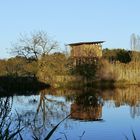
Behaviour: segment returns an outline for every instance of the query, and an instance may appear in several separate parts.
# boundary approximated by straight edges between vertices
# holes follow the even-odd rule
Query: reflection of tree
[[[84,90],[84,93],[76,96],[74,103],[71,106],[71,111],[72,113],[71,118],[81,120],[85,120],[85,121],[89,120],[96,121],[103,120],[101,119],[102,115],[102,102],[99,97],[98,97],[96,93],[92,93],[91,91],[87,91],[85,92]]]
[[[39,103],[37,109],[37,110],[36,114],[35,119],[39,113],[39,112],[43,112],[42,113],[43,120],[42,118],[43,122],[44,125],[47,116],[46,115],[47,113],[54,117],[56,114],[54,114],[54,110],[53,110],[55,106],[61,106],[61,110],[64,111],[65,110],[66,112],[65,107],[65,106],[64,102],[56,100],[57,99],[48,98],[45,90],[42,90],[40,93],[40,98]]]
[[[93,89],[88,90],[88,89],[83,90],[79,89],[78,90],[74,89],[75,90],[69,89],[61,90],[59,89],[57,93],[62,96],[66,96],[68,101],[74,101],[74,102],[71,106],[71,110],[72,112],[77,110],[81,110],[79,112],[81,111],[81,114],[79,114],[79,116],[82,114],[84,113],[84,107],[87,111],[88,106],[93,107],[94,105],[94,109],[97,104],[98,108],[102,103],[103,102],[105,102],[110,106],[120,107],[125,105],[130,107],[130,113],[132,118],[135,118],[136,116],[140,116],[140,87],[136,86],[131,86],[124,88],[106,89],[103,90],[99,89],[98,92],[92,91],[91,90]],[[88,109],[90,110],[89,113],[94,112],[92,109]],[[92,98],[92,100],[91,105],[89,99]],[[86,109],[85,107],[86,105],[87,107]],[[99,106],[98,104],[99,101]],[[83,109],[83,113],[82,111]],[[84,95],[83,93],[84,92]],[[93,92],[93,95],[92,93]]]
[[[126,88],[121,89],[117,89],[119,88],[113,90],[109,90],[103,91],[101,95],[104,101],[108,101],[107,100],[113,101],[113,102],[115,105],[115,107],[119,107],[123,105],[128,105],[130,108],[130,113],[132,118],[137,117],[135,116],[140,116],[140,87],[135,86],[131,86]]]
[[[0,118],[1,120],[5,118],[7,115],[8,117],[9,112],[10,113],[12,106],[12,102],[13,102],[12,98],[8,97],[4,97],[6,98],[0,98]]]
[[[130,113],[132,118],[135,118],[136,116],[140,116],[140,106],[134,106],[130,108]]]
[[[44,138],[47,134],[55,125],[66,117],[69,113],[68,106],[69,106],[63,97],[58,97],[48,94],[55,91],[53,91],[51,90],[53,89],[47,89],[40,91],[40,95],[30,96],[20,96],[22,99],[23,100],[19,99],[15,101],[19,101],[15,104],[19,104],[20,107],[24,107],[22,108],[18,108],[17,111],[19,110],[19,116],[21,120],[21,125],[25,127],[23,134],[27,134],[26,133],[29,135],[28,137],[36,136],[39,139],[44,139]],[[25,106],[28,105],[27,107]],[[23,106],[20,106],[21,105]],[[26,140],[26,137],[25,138]]]
[[[131,86],[131,87],[120,89],[113,89],[115,90],[110,89],[102,91],[101,90],[89,89],[88,88],[82,89],[78,89],[71,90],[73,89],[55,90],[45,90],[41,91],[39,96],[33,96],[21,98],[24,100],[18,100],[20,103],[28,105],[26,108],[25,112],[19,113],[19,117],[21,120],[21,126],[25,126],[27,128],[23,130],[23,134],[26,134],[26,132],[30,135],[36,135],[38,139],[43,139],[52,128],[59,122],[69,114],[70,114],[69,111],[71,111],[71,119],[86,121],[98,121],[102,120],[102,110],[103,102],[110,103],[111,103],[111,106],[120,107],[126,105],[130,107],[130,109],[131,117],[136,118],[134,117],[140,116],[140,87],[135,87]],[[1,124],[2,113],[5,117],[6,116],[4,111],[10,112],[12,105],[12,98],[1,98],[0,101],[0,122]],[[71,120],[64,122],[64,127],[70,127]],[[14,124],[17,124],[18,120],[14,119]],[[71,110],[69,110],[69,107],[71,107]],[[50,94],[48,93],[53,93],[54,94]],[[7,121],[4,122],[8,123]]]
[[[0,139],[3,140],[17,139],[18,135],[21,137],[21,138],[22,140],[22,136],[20,135],[20,131],[24,128],[21,128],[20,124],[20,120],[16,118],[13,118],[12,114],[11,113],[12,106],[13,100],[13,98],[9,97],[3,97],[5,98],[0,98]]]
[[[62,100],[58,100],[56,97],[52,96],[49,97],[48,93],[52,91],[46,90],[42,90],[40,93],[38,106],[33,118],[34,118],[32,122],[31,123],[31,127],[30,127],[33,133],[37,138],[41,139],[44,133],[44,137],[45,136],[47,131],[51,128],[53,128],[56,123],[66,117],[68,113],[67,106],[67,104],[63,101]]]

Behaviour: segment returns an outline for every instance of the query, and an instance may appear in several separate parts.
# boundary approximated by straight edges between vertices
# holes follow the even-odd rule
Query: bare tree
[[[131,38],[131,43],[130,41],[131,44],[132,56],[131,55],[132,60],[137,61],[139,61],[140,59],[140,36],[133,33],[133,35],[132,33],[130,40]]]
[[[132,51],[140,51],[140,36],[133,33],[131,36],[131,47]]]
[[[46,32],[42,31],[38,31],[38,32],[31,33],[30,36],[25,35],[21,34],[20,35],[19,39],[18,39],[17,43],[13,44],[13,49],[12,47],[11,53],[15,55],[25,57],[27,59],[34,58],[32,59],[38,60],[40,56],[44,55],[48,55],[51,51],[56,49],[58,47],[58,43],[55,41],[51,40],[48,36]]]

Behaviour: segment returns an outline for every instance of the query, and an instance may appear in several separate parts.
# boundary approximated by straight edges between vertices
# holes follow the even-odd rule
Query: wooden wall
[[[72,46],[71,53],[71,57],[98,57],[98,58],[102,57],[102,49],[100,44],[87,44],[89,45],[85,44],[80,45]]]

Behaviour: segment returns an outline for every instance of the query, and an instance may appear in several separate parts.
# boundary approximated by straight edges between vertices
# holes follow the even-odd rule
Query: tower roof
[[[84,44],[100,44],[106,42],[104,41],[96,41],[92,42],[80,42],[67,44],[67,45],[72,46],[76,46]]]

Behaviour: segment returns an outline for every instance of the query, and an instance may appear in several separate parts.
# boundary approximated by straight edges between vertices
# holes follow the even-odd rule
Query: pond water
[[[139,134],[140,126],[140,87],[131,86],[131,87],[120,89],[109,89],[103,90],[97,89],[85,88],[77,90],[71,89],[46,89],[32,95],[18,95],[18,93],[12,97],[8,97],[8,104],[6,108],[4,102],[0,102],[1,104],[0,108],[2,111],[2,107],[4,107],[9,111],[11,115],[12,120],[11,129],[13,130],[20,120],[20,127],[24,127],[20,134],[26,140],[32,140],[33,136],[39,139],[44,139],[51,130],[63,119],[70,114],[70,116],[62,122],[54,132],[50,139],[53,140],[59,140],[57,139],[68,140],[111,140],[133,139],[133,131],[137,139],[140,139],[140,132]],[[6,100],[6,97],[1,97],[1,101]],[[20,136],[17,136],[17,139],[20,139]]]

